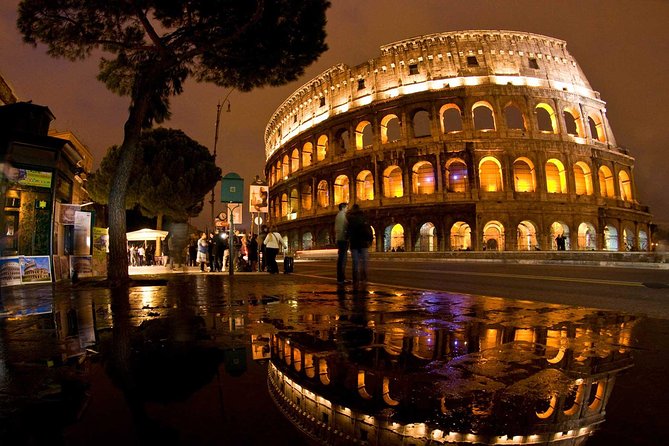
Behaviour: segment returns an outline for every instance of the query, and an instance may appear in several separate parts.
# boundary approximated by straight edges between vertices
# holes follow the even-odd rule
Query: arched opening
[[[593,225],[589,223],[584,222],[579,225],[578,230],[578,241],[577,246],[579,250],[596,250],[596,233],[595,229]]]
[[[290,173],[290,159],[287,153],[283,158],[282,171],[282,175],[283,179],[287,179]]]
[[[328,150],[328,137],[325,135],[320,135],[317,141],[317,161],[323,161],[326,157]]]
[[[282,162],[279,158],[276,163],[276,180],[277,182],[281,180],[283,178],[282,171]]]
[[[548,133],[557,134],[557,125],[555,113],[552,107],[545,103],[539,103],[535,108],[535,112],[537,120],[537,127],[541,133]]]
[[[307,211],[312,209],[312,203],[313,199],[312,192],[312,188],[310,184],[304,184],[301,189],[301,201],[302,209]]]
[[[362,121],[357,125],[356,130],[356,149],[361,150],[372,147],[373,143],[373,137],[372,126],[369,121]]]
[[[436,229],[433,223],[427,222],[421,226],[418,239],[415,245],[415,250],[423,252],[430,252],[437,251]]]
[[[299,197],[298,190],[296,189],[292,189],[290,196],[288,214],[292,214],[293,218],[297,217],[297,215],[299,207]]]
[[[461,132],[463,128],[462,121],[462,114],[461,110],[457,105],[453,104],[446,104],[441,108],[440,112],[440,116],[442,116],[441,124],[442,126],[442,133],[448,134],[449,133],[454,133]]]
[[[570,250],[569,227],[565,223],[556,221],[551,224],[550,229],[550,244],[552,250]]]
[[[299,348],[295,347],[293,349],[293,363],[294,369],[298,372],[302,370],[302,356],[301,351]]]
[[[467,250],[467,251],[472,249],[471,232],[471,227],[466,223],[461,221],[457,221],[451,228],[450,233],[450,244],[452,250]]]
[[[588,164],[582,161],[578,161],[574,166],[575,188],[575,193],[578,195],[592,195],[593,191],[592,175],[591,170]]]
[[[521,221],[517,227],[517,249],[522,251],[527,250],[532,250],[539,247],[538,246],[536,235],[536,227],[532,222],[528,221]]]
[[[583,123],[581,119],[580,114],[577,108],[573,107],[568,107],[563,110],[563,116],[565,123],[566,130],[567,134],[578,137],[584,137]]]
[[[588,123],[592,139],[596,140],[603,143],[606,143],[606,137],[602,120],[600,116],[594,114],[589,116],[588,117]]]
[[[324,208],[329,207],[329,197],[328,184],[326,180],[321,180],[318,185],[317,190],[317,202],[319,207]]]
[[[608,251],[619,251],[618,235],[618,231],[614,226],[610,225],[606,225],[603,230],[604,238],[604,249]]]
[[[383,399],[386,404],[390,406],[396,406],[400,404],[400,401],[397,400],[393,398],[392,397],[390,393],[390,378],[386,376],[386,377],[383,378],[382,388],[383,394]]]
[[[526,128],[524,117],[520,109],[514,104],[510,104],[505,107],[504,112],[506,124],[507,128],[513,130],[520,130],[524,131]]]
[[[504,226],[500,222],[496,221],[490,221],[484,226],[483,233],[483,246],[484,250],[495,251],[500,251],[504,250]]]
[[[335,154],[341,155],[347,153],[349,146],[349,134],[348,130],[341,129],[337,131],[335,139],[336,143],[335,142],[336,149]]]
[[[404,230],[401,224],[395,224],[395,225],[387,227],[385,231],[384,244],[384,249],[386,252],[389,251],[395,252],[404,251]]]
[[[319,361],[319,376],[321,383],[325,385],[329,385],[330,383],[330,379],[328,366],[327,362],[325,358],[320,358]]]
[[[629,228],[624,228],[623,231],[624,250],[630,252],[628,251],[633,251],[637,248],[636,247],[635,235],[633,230]]]
[[[629,174],[625,170],[621,170],[618,175],[619,179],[619,187],[622,200],[627,201],[633,201],[632,192],[631,182]]]
[[[549,159],[546,163],[545,169],[546,171],[546,184],[548,193],[567,193],[566,175],[564,165],[560,160],[554,159]]]
[[[445,177],[447,182],[446,188],[448,192],[466,192],[468,184],[468,175],[466,163],[459,159],[452,159],[446,162],[446,173]]]
[[[516,192],[535,192],[535,171],[533,163],[528,158],[522,157],[515,160],[513,165],[514,183],[514,188]]]
[[[312,249],[313,247],[313,237],[311,232],[307,232],[303,234],[302,239],[302,249],[307,250]]]
[[[302,152],[302,163],[303,167],[307,167],[311,165],[312,164],[313,148],[313,144],[309,142],[308,142],[303,145]]]
[[[364,170],[359,173],[356,179],[356,196],[359,201],[374,200],[374,181],[372,173],[368,170]]]
[[[383,188],[384,192],[384,196],[390,198],[403,196],[403,187],[402,172],[399,166],[390,166],[384,170]]]
[[[414,135],[416,138],[429,136],[431,135],[430,122],[430,117],[428,112],[424,110],[420,110],[413,115],[413,129]]]
[[[638,240],[639,246],[638,246],[640,251],[648,251],[649,249],[648,240],[648,236],[645,230],[640,230],[638,234]]]
[[[334,205],[336,206],[340,203],[348,203],[350,200],[350,193],[349,180],[346,175],[339,175],[336,179],[334,185]]]
[[[304,361],[304,365],[305,373],[308,378],[314,378],[315,376],[315,369],[313,359],[313,354],[309,353],[305,353]]]
[[[472,106],[472,110],[475,130],[488,131],[495,131],[495,122],[494,118],[493,109],[491,105],[487,102],[483,101],[479,101]]]
[[[361,369],[358,371],[357,380],[357,387],[359,395],[364,399],[368,400],[372,398],[372,395],[369,394],[366,389],[365,378],[365,371]]]
[[[270,176],[269,181],[270,179],[270,185],[274,185],[276,182],[276,170],[275,166],[271,166],[270,171]]]
[[[280,199],[276,199],[272,201],[273,206],[272,207],[273,211],[273,215],[275,218],[279,218],[280,216]]]
[[[493,157],[484,157],[479,164],[479,173],[481,190],[487,192],[497,192],[503,190],[502,175],[501,165],[497,159]]]
[[[434,170],[432,164],[427,161],[422,161],[415,164],[412,170],[412,190],[413,194],[433,194],[435,191],[435,183]]]
[[[390,114],[383,117],[381,121],[381,144],[391,143],[400,140],[400,128],[399,119],[395,114]]]
[[[299,152],[297,148],[295,148],[291,153],[291,172],[295,172],[299,170],[299,166],[300,158]]]
[[[600,166],[598,173],[600,192],[600,196],[608,198],[615,198],[614,182],[614,178],[612,173],[610,169],[606,166]]]
[[[280,214],[283,218],[284,217],[288,214],[288,197],[286,193],[285,193],[281,195],[281,201]]]
[[[331,238],[331,236],[329,228],[324,228],[319,231],[317,236],[316,247],[319,248],[328,247],[332,245]]]

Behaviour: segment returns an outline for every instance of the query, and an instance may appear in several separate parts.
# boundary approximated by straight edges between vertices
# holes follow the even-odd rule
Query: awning
[[[128,241],[138,241],[155,240],[159,238],[164,239],[168,235],[168,231],[164,231],[152,229],[145,228],[137,231],[130,232],[126,233],[126,237]]]

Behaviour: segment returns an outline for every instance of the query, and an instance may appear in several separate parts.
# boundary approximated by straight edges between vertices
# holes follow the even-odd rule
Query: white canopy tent
[[[168,235],[168,231],[164,231],[152,229],[145,228],[139,230],[126,233],[127,241],[144,241],[151,240],[164,239]]]

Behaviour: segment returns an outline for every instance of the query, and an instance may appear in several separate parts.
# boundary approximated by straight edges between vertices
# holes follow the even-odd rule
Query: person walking
[[[197,262],[200,266],[200,271],[205,272],[206,265],[208,258],[208,249],[207,234],[203,232],[200,238],[197,243]]]
[[[276,274],[280,272],[276,261],[276,257],[281,246],[287,249],[287,247],[280,233],[275,231],[274,227],[272,226],[269,231],[263,242],[265,248],[267,260],[266,264],[268,272],[271,274]]]
[[[258,244],[260,251],[260,271],[265,271],[267,266],[266,253],[266,245],[263,243],[268,234],[269,230],[266,225],[262,225],[258,238]]]
[[[248,245],[248,259],[251,270],[251,272],[256,272],[258,267],[258,245],[257,236],[252,233],[249,240]]]
[[[347,214],[348,228],[348,232],[352,261],[352,276],[354,288],[366,288],[367,278],[368,250],[373,240],[373,234],[369,223],[365,215],[358,204],[354,204],[351,209]]]
[[[348,208],[348,203],[339,203],[339,211],[335,219],[335,238],[338,252],[337,263],[337,285],[345,285],[345,272],[347,260],[348,243],[347,236],[347,225],[348,225],[346,213]]]

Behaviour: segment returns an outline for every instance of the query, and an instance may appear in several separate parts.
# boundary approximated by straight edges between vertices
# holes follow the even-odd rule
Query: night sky
[[[592,86],[607,104],[607,114],[618,144],[627,148],[636,160],[634,173],[640,202],[650,206],[656,223],[669,223],[669,201],[666,197],[669,173],[664,152],[669,150],[669,127],[667,123],[669,56],[669,0],[540,0],[458,1],[436,0],[334,0],[328,12],[327,43],[330,49],[297,81],[284,87],[259,89],[249,93],[234,92],[230,95],[231,113],[222,112],[217,159],[224,174],[233,170],[245,179],[246,185],[263,172],[264,160],[263,133],[268,120],[277,107],[295,90],[337,62],[354,66],[379,55],[381,45],[424,34],[471,29],[501,29],[537,33],[565,40],[569,51],[581,66]],[[71,130],[94,152],[96,169],[108,146],[121,143],[123,123],[127,117],[128,98],[117,97],[95,79],[98,61],[96,57],[77,63],[47,57],[44,46],[34,48],[23,43],[15,25],[18,0],[1,0],[0,5],[0,71],[20,99],[49,107],[56,117],[51,129]],[[186,83],[184,94],[172,99],[172,119],[162,126],[181,129],[191,137],[209,148],[213,147],[217,101],[228,92],[211,84],[199,84],[192,80]],[[192,222],[203,228],[209,220],[209,204],[201,215]],[[247,214],[243,226],[249,227]]]

